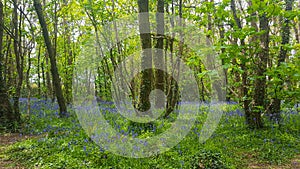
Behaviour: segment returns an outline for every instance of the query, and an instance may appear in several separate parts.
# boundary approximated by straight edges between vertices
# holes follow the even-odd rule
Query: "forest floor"
[[[6,155],[4,154],[5,150],[8,146],[20,141],[23,141],[27,139],[34,139],[41,138],[42,136],[22,135],[21,135],[17,133],[10,133],[6,134],[1,134],[0,137],[0,169],[26,169],[25,167],[19,164],[14,161],[7,159]],[[249,162],[248,168],[251,169],[300,169],[300,155],[297,155],[296,157],[291,160],[290,164],[280,165],[275,165],[261,164],[253,162],[252,163],[250,158],[249,160],[250,164]]]
[[[15,162],[11,160],[7,159],[7,157],[5,153],[5,149],[10,145],[14,144],[14,143],[28,139],[33,139],[41,136],[23,135],[21,135],[17,133],[8,133],[4,134],[0,134],[0,169],[26,169],[26,168]]]
[[[254,163],[254,162],[248,165],[248,168],[251,169],[300,169],[300,155],[297,155],[296,157],[291,160],[290,164],[280,165],[281,166],[275,165],[270,165]]]
[[[224,113],[213,135],[203,144],[199,144],[199,138],[201,130],[206,119],[206,113],[210,111],[206,105],[201,107],[202,114],[198,115],[194,126],[181,142],[169,150],[159,155],[147,158],[128,158],[116,155],[103,149],[95,143],[83,128],[75,111],[70,108],[70,116],[67,118],[59,118],[58,113],[58,105],[49,101],[43,100],[32,100],[30,118],[25,120],[20,134],[16,133],[12,134],[4,134],[0,133],[0,169],[51,168],[78,168],[82,169],[87,168],[139,168],[143,169],[156,168],[188,168],[210,166],[214,168],[262,169],[300,169],[300,137],[299,133],[300,129],[300,111],[288,110],[282,112],[283,125],[281,127],[272,123],[265,116],[265,128],[258,130],[249,130],[245,122],[245,117],[238,104],[226,104],[219,106]],[[144,129],[138,125],[136,126],[123,119],[119,114],[113,104],[107,103],[101,103],[99,109],[104,117],[115,130],[126,135],[139,138],[146,138],[154,136],[166,131],[172,123],[172,119],[176,119],[176,114],[171,114],[171,117],[167,119],[158,119],[150,128]],[[27,103],[25,99],[21,104],[20,108],[23,112],[27,112]],[[189,103],[187,103],[181,106],[189,106]],[[189,118],[188,114],[184,117]],[[88,104],[86,108],[90,108]]]
[[[25,168],[21,166],[8,159],[7,159],[5,154],[3,154],[5,150],[6,147],[18,141],[20,141],[29,137],[27,136],[22,137],[18,134],[3,134],[5,135],[0,135],[0,169],[10,168],[11,169],[21,169]]]

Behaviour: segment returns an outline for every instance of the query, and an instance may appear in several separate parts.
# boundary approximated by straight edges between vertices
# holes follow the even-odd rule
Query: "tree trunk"
[[[14,100],[14,104],[13,106],[16,119],[17,117],[18,119],[16,120],[20,121],[19,98],[20,98],[22,85],[23,79],[23,58],[21,48],[21,34],[19,34],[19,24],[21,25],[21,21],[20,19],[20,23],[18,23],[19,19],[18,18],[18,11],[17,13],[18,7],[17,0],[14,0],[13,3],[14,8],[13,11],[13,20],[14,38],[14,42],[13,44],[14,48],[14,52],[16,60],[16,65],[18,77],[16,85],[16,89],[13,100]]]
[[[54,101],[55,95],[53,94],[55,94],[51,81],[51,77],[49,71],[49,55],[47,51],[45,51],[45,60],[46,68],[48,69],[45,69],[42,67],[44,70],[44,74],[45,72],[44,77],[46,73],[46,83],[47,81],[46,85],[48,86],[44,86],[48,89],[47,90],[46,96],[49,96],[52,101]]]
[[[31,57],[32,47],[28,52],[28,68],[26,72],[26,78],[27,94],[27,115],[26,119],[29,120],[30,116],[31,104],[30,102],[31,98],[31,88],[30,77],[31,63],[32,65],[31,61]]]
[[[18,121],[19,117],[16,117],[14,113],[13,112],[11,104],[7,93],[7,89],[5,83],[4,75],[3,73],[5,69],[5,65],[3,63],[4,59],[4,55],[2,51],[3,47],[3,35],[4,30],[3,29],[4,25],[4,21],[3,4],[1,0],[0,2],[0,122],[1,120],[0,128],[1,126],[0,131],[3,126],[6,129],[10,130],[14,129],[14,124],[19,122]]]
[[[270,42],[269,34],[269,30],[268,19],[266,13],[264,13],[259,16],[259,26],[260,30],[262,33],[260,36],[261,51],[258,55],[258,59],[256,73],[256,78],[254,84],[253,108],[252,109],[251,118],[255,121],[251,121],[255,124],[252,124],[257,128],[261,128],[263,127],[263,123],[261,117],[261,115],[265,106],[265,100],[266,80],[266,75],[265,75],[267,67],[267,63],[269,55],[269,40]]]
[[[37,55],[38,59],[37,67],[38,81],[38,98],[41,98],[41,82],[40,67],[41,67],[40,62],[41,50],[41,46],[39,46],[38,51],[38,57]],[[44,79],[43,80],[44,82]]]
[[[149,0],[138,0],[138,6],[140,15],[139,16],[139,24],[140,36],[142,44],[143,53],[142,54],[142,59],[141,63],[142,68],[147,68],[152,67],[152,53],[151,49],[152,47],[150,29],[149,14],[146,12],[149,12],[148,1]],[[153,70],[151,69],[146,69],[141,72],[142,73],[141,86],[139,98],[139,102],[138,109],[140,111],[145,112],[150,109],[150,103],[149,96],[151,91]]]
[[[243,106],[245,113],[246,122],[250,128],[255,128],[256,126],[254,125],[256,120],[253,118],[252,117],[252,113],[250,110],[250,103],[248,91],[248,70],[246,64],[246,63],[247,62],[243,61],[247,59],[242,59],[240,66],[243,72],[241,76],[242,76],[242,87],[241,87],[243,99]],[[231,0],[231,8],[235,22],[239,29],[241,30],[242,28],[241,20],[238,17],[236,10],[235,0]],[[241,43],[242,48],[243,46],[242,52],[242,56],[245,57],[245,48],[244,50],[245,45],[245,41],[244,39],[240,39]],[[235,42],[237,46],[238,45],[236,40]]]
[[[284,47],[285,45],[289,43],[290,35],[290,28],[289,23],[290,25],[290,19],[286,17],[282,25],[282,33],[281,31],[282,40],[280,48],[280,52],[278,58],[278,62],[277,66],[279,67],[285,60],[286,59],[288,50]],[[277,95],[277,93],[281,91],[283,88],[283,81],[282,76],[279,72],[278,76],[281,80],[275,89],[275,98],[274,98],[270,108],[270,118],[275,122],[280,122],[280,117],[281,101],[280,96]],[[292,10],[293,0],[285,0],[286,6],[285,12],[286,11],[288,12]]]
[[[156,35],[155,54],[154,59],[155,71],[155,88],[165,92],[165,85],[164,78],[165,78],[163,73],[158,73],[161,72],[156,70],[159,68],[163,68],[164,66],[164,53],[163,49],[164,41],[164,0],[158,0],[157,3],[157,7],[156,22],[157,26]],[[155,107],[158,108],[164,108],[164,102],[159,98],[155,98]]]
[[[174,78],[165,74],[166,90],[167,103],[166,108],[166,112],[164,116],[165,118],[169,116],[171,112],[173,112],[175,108],[178,104],[179,98],[178,85]],[[170,60],[169,62],[173,65],[177,66],[177,70],[179,70],[178,64],[176,64],[177,60],[174,61],[173,53],[174,47],[175,35],[175,31],[173,31],[171,36],[172,36],[168,43],[169,43],[170,51]],[[179,54],[181,58],[181,56],[183,52],[183,39],[182,32],[180,32],[180,41]],[[182,20],[181,22],[182,16],[182,1],[180,0],[179,3],[179,13],[180,21],[179,26],[183,27],[182,26]],[[175,8],[174,1],[172,0],[171,6],[172,16],[176,15],[175,14]],[[173,18],[171,18],[170,22],[172,30],[175,26],[175,22]],[[179,79],[179,71],[176,72],[178,72],[177,77],[178,75],[177,79]],[[176,69],[176,67],[172,67],[172,69]]]
[[[49,36],[46,23],[42,12],[42,7],[39,1],[40,0],[34,0],[34,3],[35,9],[37,13],[41,27],[42,27],[42,31],[44,39],[48,52],[50,60],[51,66],[51,72],[53,79],[53,84],[55,91],[57,99],[59,106],[60,113],[60,117],[65,117],[67,114],[67,109],[63,95],[61,87],[60,77],[59,76],[57,67],[56,63],[56,59],[55,55]]]
[[[4,57],[3,55],[4,58],[5,56],[5,65],[9,65],[10,58],[9,56],[11,48],[10,49],[11,43],[11,38],[8,37],[10,36],[7,36],[6,41],[7,45],[6,45],[7,47],[5,55],[3,52]],[[8,80],[10,76],[11,78],[11,74],[9,70],[9,66],[7,66],[7,67],[4,71],[4,78],[5,82],[7,82],[7,78]]]

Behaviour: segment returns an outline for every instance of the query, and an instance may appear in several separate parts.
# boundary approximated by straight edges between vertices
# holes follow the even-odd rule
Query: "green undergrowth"
[[[80,125],[75,114],[71,112],[70,117],[61,119],[56,116],[57,112],[53,110],[44,109],[31,115],[27,125],[22,134],[42,135],[40,137],[31,139],[16,143],[8,147],[5,152],[8,158],[29,168],[39,167],[42,168],[66,168],[70,169],[87,168],[134,168],[138,169],[167,168],[172,168],[176,169],[181,168],[240,168],[246,168],[252,162],[264,164],[279,165],[288,163],[291,158],[300,154],[300,137],[299,133],[300,127],[300,123],[299,114],[285,114],[282,126],[275,125],[267,122],[267,118],[265,128],[261,130],[251,130],[246,127],[244,117],[237,105],[223,105],[224,113],[216,131],[205,143],[199,143],[199,136],[202,125],[205,120],[206,116],[205,110],[198,115],[195,125],[186,137],[177,145],[165,153],[147,158],[128,158],[115,155],[101,148],[90,139]],[[147,135],[155,135],[155,133],[150,133],[142,130],[140,137]],[[112,111],[108,108],[107,111]]]

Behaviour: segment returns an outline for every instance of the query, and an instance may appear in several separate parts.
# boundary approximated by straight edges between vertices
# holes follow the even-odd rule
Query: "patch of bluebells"
[[[31,101],[31,114],[39,119],[46,119],[50,120],[59,117],[58,108],[58,104],[54,103],[50,100],[42,100],[33,98],[29,101]],[[138,137],[136,130],[142,131],[144,129],[140,128],[130,128],[130,126],[125,130],[119,125],[123,124],[118,124],[115,119],[111,119],[112,115],[118,115],[118,110],[113,106],[113,102],[109,102],[101,101],[100,104],[99,109],[105,116],[108,115],[110,120],[106,120],[109,122],[111,121],[115,129],[123,134],[127,135],[131,135],[134,137]],[[60,132],[64,132],[68,130],[68,128],[51,126],[47,125],[38,133],[54,132],[55,134]],[[236,108],[225,113],[226,117],[225,119],[228,123],[228,118],[237,116],[242,117],[244,116],[244,112],[240,108]],[[158,130],[164,127],[164,121],[163,123],[150,125],[150,131],[154,133]],[[21,98],[20,103],[22,112],[26,112],[27,108],[27,98]],[[287,119],[291,118],[290,115],[294,115],[298,114],[296,110],[292,110],[288,112],[282,112],[282,115]],[[82,128],[76,119],[72,119],[73,126],[72,127],[73,129],[78,128]],[[226,103],[228,105],[237,105],[236,102],[231,101]],[[199,131],[197,129],[193,130],[196,135],[200,135]],[[35,133],[32,129],[29,133]],[[116,116],[116,119],[121,117],[120,116]],[[35,121],[33,121],[32,124],[35,125]],[[181,103],[184,104],[190,104],[188,103]],[[32,126],[28,126],[29,129]],[[292,118],[291,119],[296,120]]]
[[[66,118],[70,122],[66,123],[65,122],[66,119],[63,120],[64,122],[62,123],[62,119],[58,118],[59,117],[58,108],[58,104],[54,103],[50,100],[31,99],[30,102],[30,118],[25,127],[23,131],[23,133],[38,135],[45,133],[52,133],[55,135],[59,133],[64,133],[65,138],[70,132],[71,131],[78,131],[82,130],[81,126],[78,122],[75,115],[72,115],[72,118]],[[20,105],[20,109],[22,113],[26,114],[27,112],[28,106],[27,99],[22,99],[21,97]],[[71,109],[68,110],[72,111]],[[70,115],[72,114],[67,114]]]
[[[45,113],[45,111],[54,111],[58,112],[59,107],[57,103],[50,100],[31,98],[30,101],[30,114],[36,116],[40,118],[47,116],[52,115],[51,113]],[[28,108],[28,99],[26,98],[20,98],[20,111],[23,112],[27,112]]]
[[[234,101],[227,101],[226,104],[229,105],[237,105],[238,103]]]
[[[244,116],[244,112],[239,108],[235,109],[237,110],[232,110],[226,113],[226,116],[240,116],[240,117]]]
[[[51,100],[47,100],[31,99],[31,112],[32,117],[28,128],[29,132],[39,134],[46,133],[53,134],[47,138],[38,139],[38,145],[44,144],[44,149],[51,149],[49,156],[56,153],[56,148],[59,152],[66,152],[67,158],[73,158],[74,152],[78,150],[80,151],[80,155],[88,161],[94,159],[89,159],[90,154],[94,154],[103,153],[100,157],[104,159],[117,159],[110,154],[106,155],[103,147],[99,147],[92,142],[90,138],[85,135],[83,130],[74,113],[70,118],[62,120],[58,118],[58,103],[52,103]],[[219,126],[220,130],[214,133],[208,141],[214,146],[223,146],[218,148],[225,150],[224,152],[231,152],[226,150],[228,149],[232,150],[231,145],[225,143],[229,141],[233,144],[238,143],[237,145],[242,147],[244,142],[244,147],[256,146],[257,150],[262,147],[271,148],[270,152],[275,152],[271,149],[281,144],[282,139],[276,139],[270,135],[267,137],[259,132],[253,131],[253,135],[250,135],[248,130],[244,133],[245,137],[232,137],[241,134],[241,128],[235,128],[235,123],[243,123],[244,115],[243,110],[235,108],[236,103],[232,102],[228,102],[227,105],[235,107],[226,111],[223,116],[224,120],[220,122],[220,126],[222,125],[227,126],[227,129]],[[176,159],[176,161],[180,165],[175,168],[186,168],[185,165],[188,164],[188,159],[184,159],[186,154],[191,154],[199,150],[191,146],[200,135],[201,131],[201,126],[204,120],[200,118],[197,119],[194,127],[191,132],[193,137],[192,139],[188,136],[185,141],[181,143],[173,149],[170,154]],[[119,118],[117,111],[112,102],[100,102],[99,110],[107,117],[107,121],[114,125],[115,129],[120,131],[121,135],[130,135],[134,137],[138,137],[140,133],[138,132],[144,129],[140,126],[121,126],[129,124],[123,118],[121,123],[117,122]],[[156,134],[165,129],[170,119],[164,119],[166,122],[156,123],[149,125],[149,131]],[[296,119],[291,117],[298,114],[294,111],[288,111],[282,113],[286,121],[289,117],[290,122],[291,121]],[[20,102],[23,112],[27,113],[27,99],[22,99]],[[175,160],[171,161],[166,152],[166,156],[164,153],[157,158],[154,156],[155,160],[160,160],[159,158],[166,158],[162,160],[174,162]],[[250,136],[253,142],[258,139],[260,140],[254,143],[260,143],[260,145],[251,145],[246,137]],[[143,146],[147,145],[146,141],[135,147],[137,151]],[[130,162],[119,158],[118,162],[121,161],[126,164]],[[294,143],[290,141],[289,145],[292,148]],[[173,156],[174,154],[172,151],[176,152],[178,156]],[[149,162],[145,159],[145,166]],[[185,143],[189,139],[193,141]],[[296,153],[300,150],[296,149],[294,150]],[[224,123],[227,118],[228,122]],[[290,132],[287,128],[285,131]],[[175,114],[172,118],[176,118]],[[223,134],[222,131],[226,131]],[[124,140],[125,143],[128,140]],[[107,138],[107,136],[102,136]]]
[[[51,100],[32,98],[30,99],[31,103],[30,114],[38,118],[51,118],[49,119],[57,118],[59,117],[58,108],[59,108],[57,103],[55,101],[54,104]],[[105,101],[100,101],[99,104],[99,109],[105,116],[109,114],[110,115],[114,114],[118,115],[118,109],[114,107],[113,102]],[[230,117],[233,116],[240,116],[240,117],[244,116],[244,112],[239,108],[232,110],[226,112],[226,116]],[[26,98],[20,98],[20,108],[22,112],[27,112],[27,105],[28,99]],[[289,119],[290,115],[296,115],[298,114],[297,110],[293,109],[288,112],[282,112],[282,114],[285,118]],[[115,128],[119,130],[121,128],[119,124],[115,122],[117,121],[113,121]],[[237,103],[233,101],[230,101],[225,103],[228,105],[237,105]],[[151,129],[155,132],[157,128],[161,128],[162,126],[160,125]],[[169,116],[170,119],[174,118],[175,117]],[[50,130],[46,128],[44,131],[48,131]],[[183,104],[190,104],[187,102],[185,103],[180,103]],[[208,102],[203,102],[204,104],[208,104]],[[120,116],[115,116],[117,117],[115,118],[120,118]],[[46,113],[48,112],[55,112],[53,113]],[[295,105],[296,108],[299,105]],[[121,119],[124,121],[127,119]],[[75,120],[72,121],[75,122]]]

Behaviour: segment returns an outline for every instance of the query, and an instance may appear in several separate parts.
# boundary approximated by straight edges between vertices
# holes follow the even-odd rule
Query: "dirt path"
[[[292,159],[290,164],[283,165],[279,166],[270,165],[260,164],[250,164],[248,167],[248,168],[253,169],[300,169],[300,155],[297,155],[296,157]]]
[[[0,169],[25,169],[25,167],[20,166],[22,165],[16,164],[16,163],[12,161],[7,159],[6,155],[4,152],[4,151],[7,146],[19,141],[35,137],[37,136],[21,136],[20,134],[16,133],[9,133],[7,134],[1,134],[0,137]]]
[[[299,155],[294,159],[292,161],[292,166],[297,167],[295,168],[300,169],[300,155]]]

